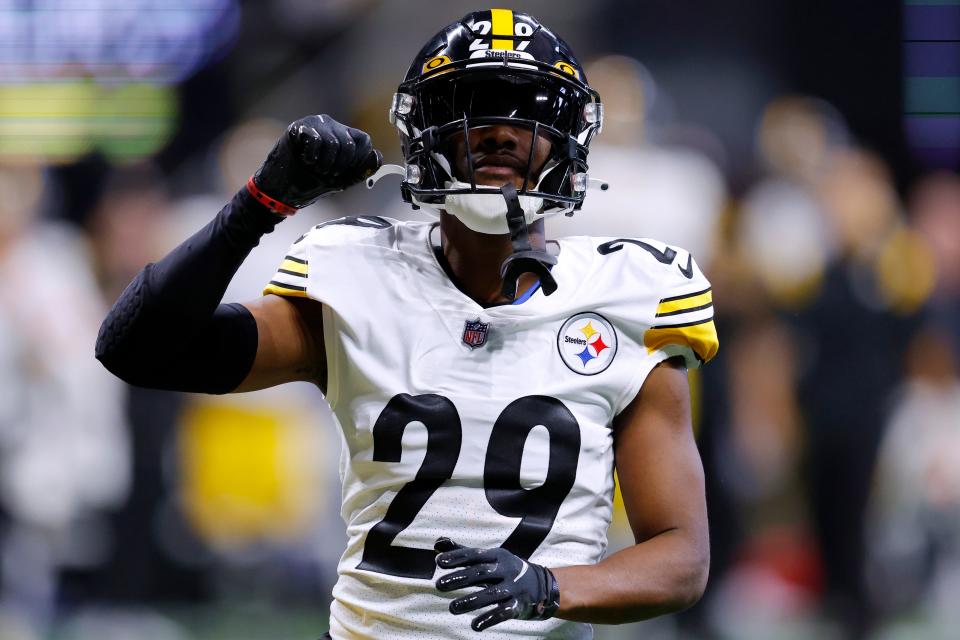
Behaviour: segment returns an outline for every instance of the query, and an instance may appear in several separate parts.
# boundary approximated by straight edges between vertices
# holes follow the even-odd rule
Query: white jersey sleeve
[[[644,343],[650,351],[662,351],[670,357],[682,355],[688,368],[696,368],[713,358],[720,347],[713,318],[713,302],[711,286],[691,255],[684,250],[663,245],[664,251],[673,251],[677,254],[672,264],[663,271],[661,295],[655,311],[653,324],[644,332]]]
[[[719,348],[713,317],[712,294],[709,283],[688,251],[648,238],[592,238],[591,243],[599,257],[591,271],[590,279],[601,293],[594,304],[603,309],[623,336],[623,342],[631,347],[630,356],[635,372],[616,405],[617,414],[623,410],[637,395],[650,371],[663,360],[680,355],[688,368],[696,368],[713,357]]]
[[[357,264],[345,255],[352,250],[371,242],[382,244],[391,240],[375,232],[393,229],[389,220],[375,216],[359,216],[342,218],[316,225],[292,244],[269,283],[263,289],[264,294],[274,294],[289,297],[308,297],[321,301],[343,289],[334,279],[340,277],[348,277]],[[311,278],[310,263],[322,265],[320,274],[315,269]]]

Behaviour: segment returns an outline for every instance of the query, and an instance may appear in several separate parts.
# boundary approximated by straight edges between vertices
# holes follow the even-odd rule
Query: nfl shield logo
[[[477,348],[483,346],[487,339],[489,323],[482,323],[478,317],[475,321],[465,321],[465,325],[462,339],[465,344],[472,348]]]

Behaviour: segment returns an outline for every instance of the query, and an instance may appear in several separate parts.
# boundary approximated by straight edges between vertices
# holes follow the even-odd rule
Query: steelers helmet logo
[[[559,331],[557,340],[559,355],[568,368],[581,375],[594,375],[600,373],[608,368],[616,355],[618,340],[614,327],[606,318],[594,312],[583,312],[575,315],[566,320]]]
[[[423,65],[422,72],[425,73],[432,70],[451,63],[451,59],[447,56],[443,55],[438,55],[427,60]]]
[[[579,79],[579,73],[576,68],[572,65],[564,61],[557,61],[554,65],[556,68],[565,73],[573,76]]]

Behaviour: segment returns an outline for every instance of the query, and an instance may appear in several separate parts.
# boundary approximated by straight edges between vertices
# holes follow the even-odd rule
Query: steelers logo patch
[[[606,318],[594,312],[583,312],[575,315],[566,320],[559,331],[557,340],[559,355],[569,369],[581,375],[594,375],[600,373],[608,368],[616,355],[618,340],[614,327]]]

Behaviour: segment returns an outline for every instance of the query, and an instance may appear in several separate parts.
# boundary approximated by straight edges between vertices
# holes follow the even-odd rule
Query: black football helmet
[[[469,176],[453,176],[449,136],[480,126],[504,124],[530,129],[535,140],[539,134],[552,141],[550,156],[539,175],[533,175],[533,146],[527,162],[527,176],[518,194],[543,199],[543,213],[571,213],[582,205],[588,184],[587,158],[590,141],[601,130],[603,112],[599,94],[587,84],[583,68],[565,42],[531,16],[503,8],[474,12],[440,31],[420,50],[395,94],[389,116],[400,133],[407,170],[401,188],[404,201],[441,208],[447,195],[470,193],[502,194],[500,189],[476,184],[471,151],[467,148]]]

